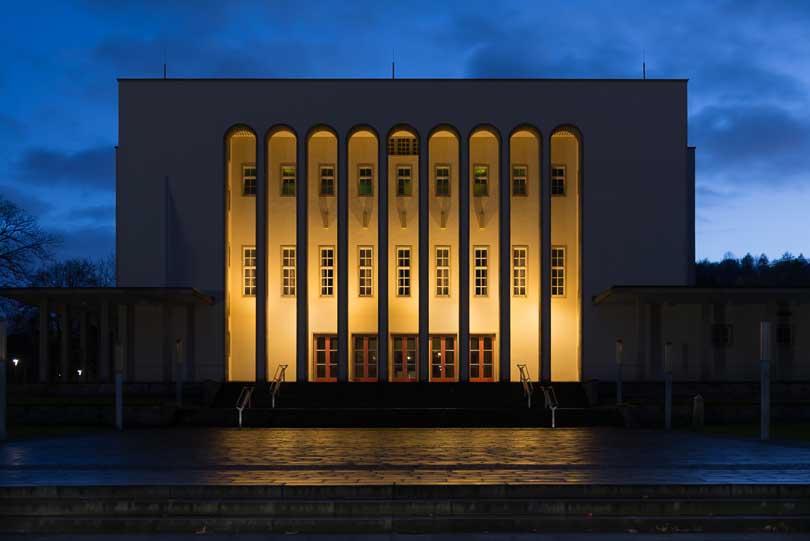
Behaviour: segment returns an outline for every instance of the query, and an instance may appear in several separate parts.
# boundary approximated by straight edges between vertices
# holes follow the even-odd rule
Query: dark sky
[[[160,77],[165,49],[172,77],[389,77],[392,49],[396,49],[398,77],[640,77],[642,57],[646,56],[648,77],[689,78],[689,144],[697,146],[697,256],[718,259],[725,253],[810,254],[810,1],[659,2],[641,1],[421,2],[193,1],[155,0],[4,2],[0,27],[0,192],[38,216],[44,225],[62,235],[61,256],[101,257],[114,251],[114,146],[117,140],[117,77]]]

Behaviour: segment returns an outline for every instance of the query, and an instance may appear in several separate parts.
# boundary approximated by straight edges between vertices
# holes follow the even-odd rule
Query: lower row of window
[[[449,382],[458,380],[457,340],[454,335],[431,335],[429,339],[430,354],[429,377],[430,381]],[[391,341],[391,362],[390,380],[397,382],[418,381],[418,335],[393,335]],[[378,335],[353,335],[351,347],[351,365],[350,380],[360,382],[378,381]],[[469,380],[476,382],[495,381],[493,349],[494,337],[490,335],[472,335],[470,339],[469,356]],[[314,344],[313,381],[337,382],[338,366],[339,337],[335,335],[316,335]]]

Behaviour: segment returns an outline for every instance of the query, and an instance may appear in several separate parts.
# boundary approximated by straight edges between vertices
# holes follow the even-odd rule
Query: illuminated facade
[[[195,339],[193,380],[265,381],[286,364],[288,381],[460,381],[483,382],[519,380],[519,363],[527,366],[532,378],[572,381],[612,374],[612,344],[617,334],[637,332],[636,310],[600,310],[592,299],[615,284],[689,286],[694,258],[693,154],[687,146],[686,81],[590,80],[121,80],[120,85],[120,128],[117,169],[117,245],[119,286],[193,287],[215,298],[213,306],[197,307],[188,329]],[[159,310],[132,306],[133,332],[142,342],[166,343]],[[148,365],[165,363],[165,355],[134,352],[134,374],[167,374]]]

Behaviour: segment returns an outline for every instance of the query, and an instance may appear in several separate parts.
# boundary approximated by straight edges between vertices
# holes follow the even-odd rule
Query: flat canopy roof
[[[212,296],[204,294],[193,288],[130,287],[77,287],[69,288],[47,287],[28,287],[24,288],[2,287],[0,291],[0,296],[31,305],[38,305],[44,300],[52,300],[66,302],[73,304],[89,304],[104,301],[124,304],[132,302],[153,302],[177,304],[187,304],[194,303],[213,304],[214,300]]]
[[[673,304],[702,304],[721,303],[744,304],[765,304],[771,302],[795,302],[806,303],[810,302],[810,288],[713,288],[682,286],[614,286],[595,296],[592,300],[594,305],[634,303],[638,300],[644,302],[655,302]]]

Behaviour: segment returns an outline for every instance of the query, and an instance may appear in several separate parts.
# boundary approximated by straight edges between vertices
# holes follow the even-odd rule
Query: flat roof
[[[593,297],[592,301],[594,305],[607,304],[618,304],[633,303],[638,300],[646,302],[657,302],[675,304],[733,303],[740,304],[762,304],[770,302],[810,302],[810,288],[756,287],[721,288],[683,286],[660,286],[654,285],[640,286],[629,285],[625,286],[614,286]]]
[[[386,78],[382,77],[376,78],[290,78],[256,77],[231,78],[217,77],[118,77],[116,81],[123,82],[138,81],[142,82],[169,81],[192,82],[196,81],[217,82],[318,82],[376,82],[387,83],[410,82],[553,82],[622,83],[629,82],[648,83],[677,82],[684,83],[689,82],[688,78],[601,78],[405,78]]]
[[[0,296],[31,305],[38,305],[44,300],[57,300],[79,305],[107,301],[120,303],[139,302],[155,302],[177,304],[188,304],[192,303],[213,304],[214,298],[193,288],[151,287],[74,287],[70,288],[52,287],[25,287],[21,288],[7,287],[1,287]]]

